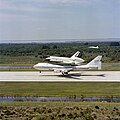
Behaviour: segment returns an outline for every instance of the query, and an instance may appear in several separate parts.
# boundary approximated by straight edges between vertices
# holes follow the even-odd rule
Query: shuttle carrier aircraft
[[[85,65],[74,66],[68,65],[69,66],[58,65],[46,63],[39,63],[33,66],[33,67],[41,72],[41,70],[54,70],[56,72],[60,72],[64,75],[68,74],[68,72],[75,70],[83,70],[96,68],[101,69],[101,60],[102,56],[98,56],[95,58],[87,64]]]

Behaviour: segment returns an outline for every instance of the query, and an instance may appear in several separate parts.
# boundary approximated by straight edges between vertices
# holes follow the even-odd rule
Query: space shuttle
[[[75,54],[70,57],[63,57],[51,56],[45,59],[47,59],[47,60],[56,62],[60,62],[68,64],[79,65],[83,62],[85,61],[83,59],[78,57],[78,56],[80,52],[78,50]]]

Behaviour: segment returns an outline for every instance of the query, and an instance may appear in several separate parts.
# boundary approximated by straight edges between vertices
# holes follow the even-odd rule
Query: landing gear
[[[67,75],[69,73],[67,72],[62,72],[62,75]]]
[[[41,71],[38,72],[41,73]]]

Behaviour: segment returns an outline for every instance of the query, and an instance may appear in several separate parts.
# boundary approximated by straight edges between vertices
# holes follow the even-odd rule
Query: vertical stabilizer
[[[101,62],[102,56],[98,56],[95,58],[87,64],[89,67],[94,68],[94,67],[100,69],[101,69]]]
[[[70,57],[73,58],[78,57],[78,56],[80,52],[78,51],[72,56]]]

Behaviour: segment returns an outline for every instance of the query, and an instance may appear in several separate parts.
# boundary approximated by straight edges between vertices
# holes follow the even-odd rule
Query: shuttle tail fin
[[[78,56],[80,52],[78,51],[73,55],[70,57],[73,58],[78,57]]]

